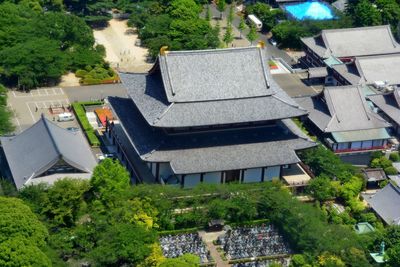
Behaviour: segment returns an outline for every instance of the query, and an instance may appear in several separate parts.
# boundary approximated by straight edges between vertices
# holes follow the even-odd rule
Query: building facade
[[[107,135],[116,147],[122,161],[127,167],[136,182],[171,184],[192,187],[199,183],[250,182],[270,181],[274,178],[280,178],[282,169],[297,165],[300,161],[295,152],[316,145],[289,119],[305,115],[307,111],[301,108],[275,83],[270,74],[264,48],[260,47],[174,52],[162,50],[152,69],[146,74],[120,73],[121,80],[128,92],[128,98],[109,97],[108,101],[116,119],[107,125]]]
[[[387,142],[390,137],[388,129],[391,125],[378,115],[371,110],[366,101],[360,87],[356,86],[337,86],[335,87],[325,87],[322,93],[310,97],[296,98],[299,104],[310,112],[308,118],[314,129],[322,138],[326,144],[336,153],[360,153],[386,149]]]

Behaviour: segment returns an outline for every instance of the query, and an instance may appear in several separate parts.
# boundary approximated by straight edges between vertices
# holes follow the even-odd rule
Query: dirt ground
[[[104,45],[106,49],[106,61],[110,62],[111,66],[121,71],[134,72],[143,72],[148,70],[153,65],[146,63],[147,49],[142,47],[136,46],[135,42],[139,39],[133,28],[129,28],[126,20],[113,19],[109,21],[109,26],[100,30],[94,30],[94,35],[96,43]]]
[[[79,78],[74,75],[76,74],[69,72],[71,73],[66,74],[61,77],[61,82],[57,85],[60,87],[65,87],[80,86],[79,79]]]

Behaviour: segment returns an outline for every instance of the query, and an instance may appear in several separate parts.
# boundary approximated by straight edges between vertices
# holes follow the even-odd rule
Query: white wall
[[[203,176],[203,182],[206,183],[218,184],[221,183],[221,172],[212,172],[208,173],[205,173]]]
[[[151,169],[153,176],[156,177],[156,171],[157,163],[151,163],[151,167],[152,165]]]
[[[244,170],[243,182],[245,183],[256,182],[260,182],[261,180],[262,172],[262,168],[251,168],[253,169],[248,169]]]
[[[200,183],[200,179],[201,175],[199,174],[192,174],[188,175],[185,175],[184,180],[184,188],[191,188],[195,186]]]
[[[171,175],[174,174],[171,168],[169,163],[159,163],[159,171],[160,179],[162,178],[160,177],[166,178]]]
[[[274,178],[280,178],[280,166],[271,166],[273,167],[269,167],[265,168],[264,175],[264,181],[270,181]]]

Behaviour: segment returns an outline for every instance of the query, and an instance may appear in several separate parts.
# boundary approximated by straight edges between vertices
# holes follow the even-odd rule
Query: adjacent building
[[[295,152],[316,145],[289,119],[306,115],[307,111],[303,109],[295,102],[275,83],[270,74],[264,48],[256,47],[177,52],[167,51],[163,48],[153,68],[146,74],[128,73],[120,73],[120,78],[128,93],[129,98],[109,97],[108,101],[114,114],[114,120],[107,125],[107,135],[116,147],[121,160],[127,167],[136,182],[174,184],[189,188],[201,182],[214,183],[221,183],[233,181],[248,182],[259,182],[280,178],[282,169],[297,165],[300,161]]]
[[[400,189],[396,184],[388,183],[384,188],[380,190],[375,194],[371,196],[364,196],[365,200],[374,211],[386,224],[391,225],[400,225],[400,208],[399,210],[400,202]]]
[[[360,87],[356,86],[339,86],[335,87],[326,87],[320,94],[310,97],[298,98],[297,102],[310,112],[308,118],[314,129],[322,138],[329,147],[336,153],[357,153],[376,150],[382,150],[386,148],[387,142],[390,136],[386,128],[391,126],[388,122],[372,111],[366,102]]]
[[[384,89],[391,86],[397,87],[400,83],[400,61],[400,54],[392,54],[388,55],[381,55],[360,57],[356,57],[353,61],[346,64],[331,65],[333,82],[334,85],[371,85],[378,89]]]
[[[381,94],[371,95],[367,97],[378,109],[378,113],[389,122],[391,123],[393,128],[396,135],[400,136],[400,88],[395,88],[392,92]]]
[[[70,131],[62,128],[53,123],[42,116],[35,124],[18,135],[5,137],[0,137],[1,147],[3,152],[1,157],[2,175],[14,182],[17,190],[27,185],[36,184],[43,182],[52,184],[58,179],[66,177],[88,179],[97,163],[85,138],[80,131]]]
[[[400,53],[400,44],[397,43],[394,38],[389,25],[385,25],[379,26],[354,28],[323,30],[318,36],[303,38],[301,40],[306,54],[304,62],[311,67],[318,67],[329,66],[354,61],[355,57],[371,56],[376,55],[384,55]]]

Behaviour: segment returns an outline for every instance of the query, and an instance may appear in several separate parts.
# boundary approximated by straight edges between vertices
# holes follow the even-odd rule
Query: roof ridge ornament
[[[263,49],[265,48],[265,42],[261,40],[259,42],[258,40],[257,47]]]
[[[162,46],[160,49],[160,54],[161,56],[165,56],[169,53],[168,46]]]

